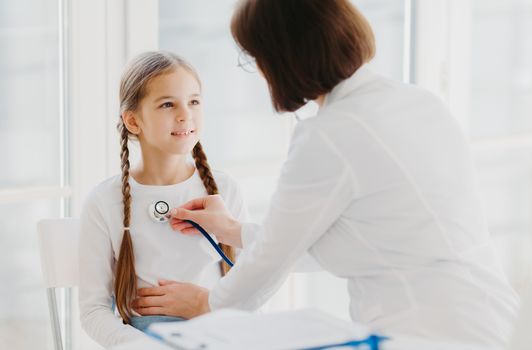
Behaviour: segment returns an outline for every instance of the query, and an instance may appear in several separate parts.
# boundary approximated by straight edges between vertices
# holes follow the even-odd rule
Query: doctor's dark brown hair
[[[123,210],[123,225],[124,229],[116,269],[114,291],[117,308],[125,324],[129,323],[131,315],[131,303],[136,296],[137,282],[132,236],[129,229],[131,216],[130,208],[132,199],[130,191],[129,172],[130,168],[128,142],[130,138],[135,140],[136,136],[129,132],[120,118],[117,126],[121,137],[121,158]],[[157,76],[171,72],[179,67],[184,68],[194,76],[201,86],[199,77],[193,68],[186,62],[174,54],[167,52],[146,52],[133,59],[123,74],[120,85],[120,110],[122,115],[125,111],[136,111],[142,100],[148,93],[147,88],[148,83]],[[218,194],[217,186],[201,144],[198,142],[193,149],[192,153],[198,173],[209,195]],[[221,248],[228,257],[234,261],[234,251],[232,247],[220,244]],[[220,261],[222,275],[226,274],[230,268]]]
[[[268,83],[274,108],[278,111],[294,111],[309,101],[329,92],[339,83],[352,75],[365,63],[372,59],[375,53],[375,42],[373,32],[369,24],[362,14],[347,0],[243,0],[238,4],[231,21],[231,29],[234,39],[244,52],[252,56]]]

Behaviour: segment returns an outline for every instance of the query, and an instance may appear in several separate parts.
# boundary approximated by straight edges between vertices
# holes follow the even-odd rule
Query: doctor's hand
[[[134,310],[143,316],[150,315],[160,315],[181,317],[185,319],[190,319],[203,314],[210,312],[208,302],[209,290],[193,284],[171,281],[161,280],[158,287],[142,288],[137,291],[138,298],[133,301],[132,306]]]
[[[231,214],[227,208],[221,196],[217,195],[211,195],[206,197],[194,199],[177,208],[172,209],[170,213],[171,217],[170,224],[174,230],[178,230],[185,234],[199,234],[199,231],[190,224],[183,220],[190,220],[196,222],[208,232],[216,236],[217,240],[221,243],[238,248],[242,248],[241,231],[241,225]]]

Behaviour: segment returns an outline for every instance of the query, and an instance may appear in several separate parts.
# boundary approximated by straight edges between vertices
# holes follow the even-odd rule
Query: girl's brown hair
[[[130,138],[134,139],[135,135],[129,132],[120,118],[117,126],[121,137],[121,154],[123,213],[123,236],[117,261],[114,291],[117,308],[124,322],[129,324],[131,313],[131,303],[136,296],[137,284],[133,244],[129,226],[130,222],[131,192],[129,181],[129,172],[130,168],[128,142]],[[120,111],[122,115],[126,111],[136,111],[140,103],[147,93],[147,85],[154,78],[160,75],[168,73],[180,67],[184,68],[194,76],[200,84],[200,79],[195,70],[185,61],[173,53],[165,52],[146,52],[133,59],[123,74],[120,85]],[[218,194],[217,186],[201,144],[198,142],[192,151],[198,173],[209,195]],[[234,251],[232,247],[220,244],[221,248],[230,259],[234,260]],[[229,267],[221,261],[220,265],[222,276],[228,272]]]
[[[374,36],[370,25],[361,13],[347,0],[242,0],[232,16],[231,27],[232,35],[241,48],[255,59],[258,67],[262,72],[268,83],[274,108],[278,111],[294,111],[309,101],[329,92],[339,83],[349,77],[374,56],[375,50]]]

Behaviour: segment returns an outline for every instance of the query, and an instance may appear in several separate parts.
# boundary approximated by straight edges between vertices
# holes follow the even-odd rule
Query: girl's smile
[[[183,129],[185,130],[180,130],[171,132],[172,137],[173,136],[180,137],[187,137],[194,133],[196,131],[192,129]]]

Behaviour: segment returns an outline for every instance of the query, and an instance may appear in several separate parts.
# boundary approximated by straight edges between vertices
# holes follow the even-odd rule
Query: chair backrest
[[[79,279],[78,246],[80,227],[80,219],[68,218],[63,219],[47,219],[39,221],[37,225],[38,237],[44,283],[47,288],[74,287],[79,285]]]
[[[532,322],[532,286],[530,286],[524,296],[522,300],[520,314],[517,320],[512,337],[510,345],[509,350],[530,350],[532,347],[532,332],[531,328]]]

